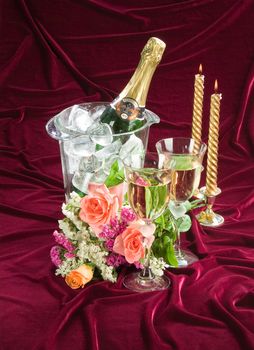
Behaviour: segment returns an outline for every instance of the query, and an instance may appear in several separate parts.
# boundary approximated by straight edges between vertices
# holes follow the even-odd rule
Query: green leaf
[[[167,245],[166,250],[166,261],[169,265],[177,267],[178,265],[177,258],[176,260],[174,248],[172,241]]]
[[[98,144],[96,144],[95,150],[98,151],[104,148],[104,147]]]
[[[191,219],[189,215],[185,215],[183,216],[179,219],[177,220],[178,228],[180,232],[187,232],[190,228],[192,224]]]
[[[153,204],[153,200],[150,189],[149,187],[145,187],[145,194],[146,210],[146,217],[149,218],[152,210]]]
[[[155,256],[160,257],[162,254],[161,253],[163,249],[163,244],[161,240],[161,239],[156,238],[153,243],[152,248],[153,252]]]
[[[170,240],[169,236],[165,235],[162,237],[163,245],[166,245],[170,243],[171,242],[171,238]]]
[[[184,154],[186,155],[177,155],[173,157],[172,156],[171,165],[172,169],[177,170],[188,170],[193,168],[193,163],[195,162],[196,158],[195,156],[188,154]]]
[[[155,240],[152,247],[153,253],[155,256],[159,257],[163,257],[166,263],[172,266],[176,266],[178,265],[177,260],[175,256],[174,246],[173,245],[173,241],[168,236],[164,235],[163,237],[157,238]]]
[[[115,160],[111,167],[110,172],[108,176],[105,181],[105,185],[109,188],[110,187],[115,186],[121,183],[125,180],[124,174],[124,170],[123,168],[119,169],[119,165],[117,160]]]
[[[157,228],[161,228],[162,230],[165,229],[165,218],[163,214],[162,215],[158,217],[155,221],[156,225]]]
[[[146,216],[149,218],[152,218],[154,216],[154,212],[156,214],[159,201],[159,196],[158,187],[146,187],[146,192],[149,191],[150,195],[150,203],[149,208],[150,210],[146,212]]]
[[[159,208],[163,208],[161,207],[165,206],[166,198],[167,200],[168,192],[167,185],[162,185],[164,186],[158,186],[158,204]]]

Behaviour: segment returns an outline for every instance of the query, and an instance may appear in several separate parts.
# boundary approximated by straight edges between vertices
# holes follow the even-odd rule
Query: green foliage
[[[118,185],[124,181],[125,179],[124,174],[124,170],[122,167],[120,170],[119,165],[117,159],[112,165],[108,176],[105,181],[105,184],[108,188],[114,186]]]
[[[177,224],[169,209],[166,209],[164,213],[160,217],[155,220],[156,225],[155,240],[153,244],[153,252],[156,257],[163,257],[166,263],[172,266],[177,266],[177,261],[175,257],[174,248],[174,243],[177,237]]]
[[[204,205],[202,200],[195,200],[191,202],[188,201],[184,203],[185,208],[182,212],[180,217],[178,216],[174,217],[171,211],[169,206],[160,217],[155,220],[156,228],[155,236],[155,240],[153,244],[153,254],[157,257],[163,257],[166,263],[172,266],[177,266],[178,264],[175,255],[174,248],[174,244],[176,240],[179,232],[187,232],[190,228],[192,223],[190,216],[186,212]]]

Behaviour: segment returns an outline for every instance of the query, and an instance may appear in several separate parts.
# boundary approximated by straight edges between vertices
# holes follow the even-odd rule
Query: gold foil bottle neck
[[[166,44],[160,39],[155,37],[151,37],[143,49],[141,53],[141,57],[144,59],[149,59],[149,61],[153,62],[157,65],[161,60],[163,53],[166,47]]]
[[[128,83],[114,102],[116,105],[121,99],[126,98],[135,100],[140,108],[145,108],[146,101],[149,88],[152,77],[161,59],[166,46],[166,44],[161,40],[155,37],[151,37],[146,44],[143,49],[141,53],[141,57],[138,65],[133,75]]]

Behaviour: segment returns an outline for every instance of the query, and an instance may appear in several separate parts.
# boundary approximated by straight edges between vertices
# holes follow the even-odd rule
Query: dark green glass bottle
[[[141,52],[141,58],[135,72],[126,86],[116,99],[105,109],[101,116],[101,122],[106,123],[110,125],[114,134],[129,132],[140,128],[145,122],[143,114],[145,109],[147,95],[152,77],[158,64],[161,61],[162,55],[165,49],[166,45],[163,41],[155,37],[151,37]]]

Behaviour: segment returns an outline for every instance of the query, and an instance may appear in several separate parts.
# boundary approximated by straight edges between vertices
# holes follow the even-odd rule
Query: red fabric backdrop
[[[22,0],[1,1],[0,16],[1,21],[0,44],[0,144],[1,148],[0,163],[1,188],[0,203],[1,216],[0,275],[0,350],[61,350],[73,348],[77,350],[138,349],[220,350],[227,346],[230,350],[254,349],[254,253],[253,217],[254,187],[253,154],[254,144],[254,2],[250,0],[160,0],[156,1],[70,0],[46,0],[42,1]],[[58,143],[46,135],[45,124],[56,113],[73,104],[89,101],[112,100],[129,79],[139,59],[139,53],[150,36],[157,36],[166,42],[167,48],[150,88],[147,106],[161,117],[161,123],[151,128],[149,147],[151,151],[158,138],[173,136],[190,136],[192,113],[194,76],[202,62],[205,76],[205,90],[203,140],[207,141],[210,97],[216,77],[219,82],[219,90],[223,95],[221,111],[219,171],[218,180],[222,193],[217,199],[215,209],[225,217],[225,224],[217,229],[201,227],[194,218],[191,230],[183,236],[185,245],[200,257],[199,262],[185,269],[171,269],[166,273],[172,279],[172,286],[168,291],[137,294],[123,288],[121,284],[124,271],[115,285],[103,281],[94,283],[82,290],[76,291],[70,289],[61,277],[56,277],[48,253],[53,243],[52,232],[57,226],[57,219],[62,218],[60,210],[64,196]]]

